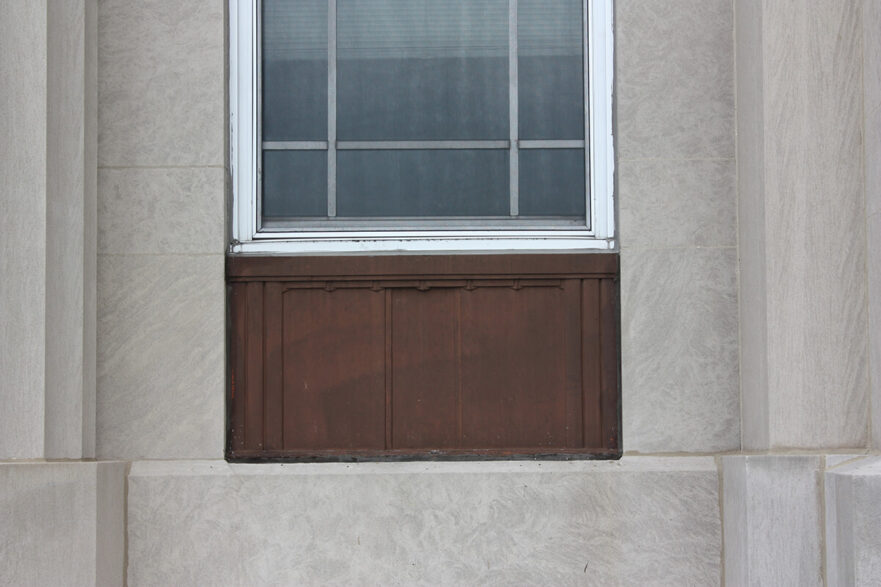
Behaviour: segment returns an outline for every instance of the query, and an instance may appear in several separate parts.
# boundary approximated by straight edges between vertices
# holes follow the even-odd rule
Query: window
[[[407,250],[545,250],[614,249],[613,164],[611,124],[612,37],[610,0],[232,0],[231,69],[231,155],[234,197],[232,252],[329,252]]]
[[[618,276],[613,207],[611,0],[231,0],[231,161],[233,185],[232,243],[227,257],[228,343],[227,457],[232,460],[338,460],[434,458],[614,458],[620,455]]]

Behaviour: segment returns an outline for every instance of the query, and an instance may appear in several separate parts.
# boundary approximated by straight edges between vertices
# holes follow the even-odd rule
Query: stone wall
[[[223,2],[102,1],[99,19],[98,417],[97,450],[101,458],[216,458],[223,455],[223,293],[225,124],[224,119],[225,66]],[[624,449],[629,451],[652,452],[733,450],[740,446],[737,334],[736,205],[734,162],[733,14],[730,1],[678,0],[670,3],[619,2],[616,17],[620,232],[622,247]]]
[[[177,2],[166,0],[105,0],[100,3],[98,26],[99,69],[98,184],[98,304],[97,455],[101,458],[223,458],[225,321],[224,300],[225,202],[227,151],[225,111],[225,3],[221,0]]]
[[[0,274],[0,400],[0,527],[14,528],[0,544],[0,582],[90,584],[317,582],[523,583],[872,584],[881,580],[875,517],[881,423],[879,274],[881,67],[878,57],[881,0],[616,0],[618,207],[621,234],[624,460],[598,463],[398,463],[343,465],[229,465],[224,462],[224,254],[227,230],[226,1],[43,0],[8,4],[0,18],[0,174],[3,187]],[[76,461],[15,463],[9,459],[58,459]]]

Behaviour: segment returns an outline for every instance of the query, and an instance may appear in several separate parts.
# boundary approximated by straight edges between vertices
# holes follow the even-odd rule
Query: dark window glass
[[[328,45],[328,5],[326,0],[299,0],[295,2],[275,0],[262,0],[262,17],[262,139],[266,141],[323,140],[327,139]]]
[[[526,216],[583,216],[585,212],[585,166],[584,151],[580,149],[536,149],[521,151],[520,156],[520,214]]]
[[[480,227],[476,220],[491,217],[497,229],[516,219],[518,227],[587,223],[585,168],[584,23],[583,0],[520,0],[515,4],[501,0],[263,0],[261,18],[261,88],[262,212],[269,228],[316,229],[364,229],[372,218],[393,229],[426,226],[418,220],[438,220],[432,227]],[[360,220],[346,225],[345,218]]]
[[[520,137],[524,139],[582,139],[584,134],[584,91],[582,48],[582,4],[580,0],[562,0],[555,2],[544,0],[519,0],[518,28],[519,32],[519,113]]]
[[[342,151],[338,153],[338,215],[364,217],[415,216],[504,216],[508,214],[508,152],[501,150],[404,150],[366,151]]]
[[[327,157],[324,151],[263,151],[263,214],[265,218],[327,216]]]
[[[338,4],[338,139],[343,140],[463,140],[508,139],[508,0],[449,0],[442,2],[430,0],[341,0]]]

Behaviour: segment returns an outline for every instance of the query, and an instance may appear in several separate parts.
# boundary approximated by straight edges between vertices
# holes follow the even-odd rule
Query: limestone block
[[[789,585],[806,586],[823,584],[820,538],[820,498],[819,473],[822,456],[724,456],[723,461],[723,497],[726,585]]]
[[[615,3],[617,130],[618,155],[621,160],[651,158],[732,158],[734,150],[734,95],[733,18],[732,3],[726,0],[629,0]]]
[[[125,463],[111,462],[87,462],[0,463],[0,585],[123,585],[124,545],[124,513]]]
[[[226,68],[224,2],[220,0],[146,0],[135,2],[124,0],[106,0],[100,3],[99,17],[98,122],[98,163],[102,166],[157,166],[224,165],[227,125],[224,116]]]
[[[740,444],[736,271],[737,256],[734,248],[626,250],[621,253],[623,444],[626,451],[655,452],[689,451],[702,452],[738,449]]]
[[[736,183],[734,160],[651,160],[623,160],[618,163],[618,179],[619,228],[622,249],[641,248],[688,247],[733,247],[737,245],[736,226]]]
[[[135,462],[131,468],[128,499],[128,585],[179,584],[584,584],[589,585],[716,584],[720,581],[721,537],[718,503],[718,475],[711,458],[660,458],[634,457],[615,462],[513,462],[230,465],[222,461]]]
[[[224,252],[225,186],[225,171],[219,167],[193,167],[185,168],[102,168],[98,177],[100,193],[98,209],[98,251],[104,254],[219,254]]]
[[[827,583],[830,587],[857,586],[872,586],[881,584],[881,497],[881,458],[871,457],[861,459],[827,470],[825,477],[826,493],[826,517]]]
[[[97,453],[100,458],[219,458],[223,455],[224,422],[225,324],[223,255],[100,255],[99,261],[97,432]]]

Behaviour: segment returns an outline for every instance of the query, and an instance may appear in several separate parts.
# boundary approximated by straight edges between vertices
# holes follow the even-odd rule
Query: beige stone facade
[[[0,11],[0,319],[0,584],[519,584],[872,585],[881,581],[881,499],[881,0],[615,0],[616,154],[621,266],[623,460],[614,462],[408,463],[299,465],[230,465],[224,461],[225,269],[229,209],[227,1],[223,0],[5,0]]]

